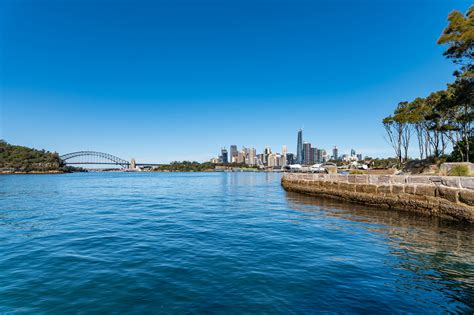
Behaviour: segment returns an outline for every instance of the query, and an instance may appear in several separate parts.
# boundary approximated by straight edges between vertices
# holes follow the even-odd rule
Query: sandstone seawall
[[[285,173],[282,177],[282,186],[287,190],[316,196],[336,198],[352,202],[408,211],[417,212],[426,215],[439,217],[474,223],[474,177],[436,176],[391,175],[355,175],[333,174],[315,174]]]

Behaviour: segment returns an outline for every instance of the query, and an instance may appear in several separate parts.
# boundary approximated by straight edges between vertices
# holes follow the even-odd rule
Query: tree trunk
[[[423,130],[422,128],[418,123],[415,127],[417,138],[419,149],[420,155],[420,159],[423,160],[424,156],[424,147]]]

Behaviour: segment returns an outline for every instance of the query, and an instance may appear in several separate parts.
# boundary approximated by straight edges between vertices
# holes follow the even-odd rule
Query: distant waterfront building
[[[317,152],[318,151],[317,148],[312,147],[311,150],[311,160],[313,162],[308,164],[313,164],[318,163]]]
[[[272,153],[268,155],[268,166],[271,167],[277,167],[281,166],[281,157],[280,155],[275,153]]]
[[[283,145],[282,148],[281,159],[282,159],[281,163],[283,165],[281,166],[288,165],[287,162],[286,155],[287,157],[288,150],[286,145]]]
[[[245,148],[243,148],[239,153],[238,151],[237,162],[237,163],[241,164],[245,163],[246,159],[246,157]]]
[[[303,142],[303,132],[301,128],[298,132],[297,141],[297,146],[296,159],[296,163],[299,164],[303,164],[304,162]]]
[[[242,151],[243,151],[244,160],[243,163],[248,164],[246,165],[250,164],[249,157],[249,148],[247,148],[243,147]]]
[[[214,164],[219,164],[220,163],[220,159],[218,158],[213,158],[209,161]]]
[[[308,165],[313,164],[313,159],[311,153],[311,143],[305,142],[303,144],[303,157],[302,164]]]
[[[350,155],[351,157],[355,157],[356,155],[356,151],[353,149],[351,149],[351,154]]]
[[[326,150],[322,149],[321,150],[321,163],[326,163],[328,160],[328,158]]]
[[[295,155],[292,153],[287,153],[286,156],[286,161],[287,165],[291,165],[295,164]]]
[[[280,154],[276,154],[276,166],[281,167],[282,165],[282,156]]]
[[[363,159],[362,154],[358,153],[360,154],[357,154],[357,157],[358,161],[362,161]]]
[[[277,163],[275,154],[269,154],[267,158],[268,162],[267,161],[267,165],[272,167],[277,165],[275,164]]]
[[[268,165],[268,160],[269,156],[272,152],[270,147],[267,146],[264,151],[264,159],[263,161],[264,165]]]
[[[326,152],[322,149],[317,149],[316,152],[316,163],[323,163],[323,151]]]
[[[222,147],[221,153],[221,157],[223,165],[224,164],[228,164],[229,159],[228,158],[228,154],[227,149],[223,148]]]
[[[256,149],[254,148],[250,148],[248,152],[248,163],[246,164],[252,165],[256,165],[257,163],[256,158],[257,160],[256,153]]]
[[[231,145],[230,148],[230,161],[233,162],[234,162],[234,158],[235,160],[238,156],[238,152],[237,145]]]
[[[338,160],[338,150],[337,146],[334,146],[332,154],[332,159],[334,160]]]

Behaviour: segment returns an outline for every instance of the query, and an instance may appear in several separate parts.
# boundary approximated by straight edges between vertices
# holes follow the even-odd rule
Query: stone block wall
[[[395,175],[356,175],[334,174],[315,174],[285,173],[282,178],[282,185],[286,190],[308,194],[342,199],[348,201],[396,209],[418,212],[424,214],[474,223],[474,177],[433,176]]]

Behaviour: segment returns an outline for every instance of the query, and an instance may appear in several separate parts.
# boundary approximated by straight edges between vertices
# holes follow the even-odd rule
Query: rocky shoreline
[[[392,209],[412,211],[426,215],[474,223],[474,177],[440,176],[387,175],[356,175],[334,174],[305,174],[285,173],[282,177],[282,185],[285,190],[316,196],[335,198],[357,203],[379,206]]]
[[[41,171],[23,172],[17,171],[5,172],[1,172],[0,170],[0,175],[26,175],[30,174],[34,175],[47,174],[62,174],[67,173],[67,172],[59,170],[54,170],[50,171]]]

